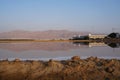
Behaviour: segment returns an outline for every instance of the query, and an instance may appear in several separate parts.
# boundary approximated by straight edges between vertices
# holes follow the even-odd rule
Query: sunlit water
[[[116,49],[115,46],[113,49],[112,47],[105,45],[107,44],[101,43],[80,43],[64,42],[34,42],[30,43],[26,42],[27,43],[0,43],[0,58],[1,60],[5,59],[14,60],[15,58],[19,58],[23,60],[47,60],[51,59],[62,60],[71,58],[73,56],[80,56],[82,58],[86,58],[91,56],[103,58],[110,58],[108,59],[115,58],[120,59],[120,49],[118,45]]]

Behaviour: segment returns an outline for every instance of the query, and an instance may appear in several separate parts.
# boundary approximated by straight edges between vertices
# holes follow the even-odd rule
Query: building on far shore
[[[89,39],[103,39],[108,35],[96,34],[92,35],[92,34],[87,35],[89,36]]]
[[[79,36],[81,35],[77,36],[75,36],[70,40],[83,40],[96,39],[104,39],[107,35],[96,34],[92,35],[94,34],[87,34],[89,35]]]

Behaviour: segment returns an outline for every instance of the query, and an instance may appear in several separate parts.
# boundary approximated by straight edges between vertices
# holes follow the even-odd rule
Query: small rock
[[[21,60],[18,58],[17,58],[13,61],[17,61],[16,62]]]
[[[109,73],[111,73],[115,70],[114,69],[110,67],[106,67],[108,68],[105,68],[105,71]]]
[[[96,65],[98,66],[102,66],[104,64],[101,62],[97,62]]]
[[[74,56],[70,59],[75,60],[80,60],[80,57],[78,56]]]
[[[92,57],[86,58],[89,60],[93,61],[98,58],[96,57],[90,56]]]
[[[54,60],[53,59],[49,59],[49,62],[53,62]]]
[[[105,78],[105,80],[111,80],[109,78]]]

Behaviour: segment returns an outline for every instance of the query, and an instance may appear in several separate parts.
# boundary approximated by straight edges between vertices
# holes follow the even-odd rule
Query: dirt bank
[[[81,59],[77,56],[74,56],[69,60],[55,61],[57,60],[41,61],[33,61],[27,60],[29,61],[21,61],[18,59],[17,59],[13,61],[4,60],[0,61],[0,80],[120,80],[120,60],[112,59],[101,59],[94,57],[90,57],[86,59]]]

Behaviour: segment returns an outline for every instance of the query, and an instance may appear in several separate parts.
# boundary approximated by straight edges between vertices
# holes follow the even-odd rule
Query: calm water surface
[[[36,60],[40,59],[41,60],[58,59],[59,60],[64,59],[68,59],[72,56],[80,56],[82,58],[86,58],[90,56],[106,58],[116,58],[120,59],[120,47],[119,49],[120,44],[112,44],[112,47],[110,47],[111,45],[110,43],[109,46],[103,43],[77,43],[73,42],[75,43],[69,42],[34,42],[30,43],[26,42],[28,43],[0,43],[0,57],[1,61],[3,59],[7,59],[12,60],[16,58],[19,58],[24,60],[29,59]],[[113,47],[115,48],[112,48]]]

